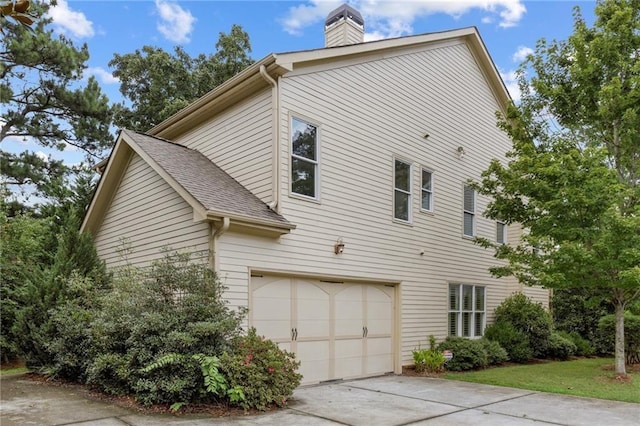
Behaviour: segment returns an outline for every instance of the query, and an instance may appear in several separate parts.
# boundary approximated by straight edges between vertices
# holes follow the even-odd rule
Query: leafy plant
[[[473,340],[460,337],[449,336],[437,346],[439,351],[450,350],[453,354],[453,358],[446,363],[446,369],[453,371],[462,371],[486,367],[488,364],[488,357],[483,345],[479,340]]]
[[[506,351],[508,355],[508,359],[514,362],[524,363],[528,361],[533,355],[528,338],[522,331],[516,329],[511,323],[504,321],[500,321],[488,326],[485,330],[484,336],[487,340],[498,342]]]
[[[625,312],[624,318],[625,326],[624,340],[625,342],[625,362],[630,365],[640,363],[640,315],[635,315],[630,312]],[[608,315],[601,318],[599,322],[599,336],[600,352],[613,353],[614,349],[615,323],[615,315]]]
[[[233,350],[220,356],[220,370],[227,380],[230,392],[230,401],[246,409],[253,408],[264,410],[271,404],[284,406],[296,387],[300,384],[302,376],[296,371],[299,366],[299,362],[295,360],[294,354],[282,350],[273,342],[257,335],[255,329],[251,328],[246,335],[235,339]]]
[[[420,347],[412,352],[414,361],[415,369],[418,372],[422,372],[437,373],[443,371],[446,360],[443,353],[437,350],[435,337],[432,334],[429,338],[430,344],[430,349],[421,349]]]
[[[488,365],[496,365],[501,364],[509,359],[507,351],[496,341],[489,340],[486,337],[479,339],[483,346],[487,355]]]
[[[591,342],[584,338],[576,332],[556,331],[555,333],[573,342],[576,347],[575,355],[580,356],[590,356],[595,353],[595,349]]]
[[[567,360],[571,356],[575,354],[577,350],[576,345],[570,340],[557,333],[552,333],[549,338],[546,357],[561,360]]]

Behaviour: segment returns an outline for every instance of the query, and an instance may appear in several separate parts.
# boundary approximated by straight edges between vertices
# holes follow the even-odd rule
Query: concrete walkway
[[[626,403],[542,393],[516,389],[429,378],[394,376],[387,376],[300,388],[296,391],[288,409],[259,415],[230,418],[215,418],[205,415],[176,416],[172,415],[149,415],[87,398],[81,387],[60,387],[32,381],[18,376],[2,377],[1,389],[0,422],[1,426],[47,425],[145,426],[160,425],[198,426],[203,425],[325,425],[493,425],[524,425],[543,424],[566,425],[640,425],[640,404]]]

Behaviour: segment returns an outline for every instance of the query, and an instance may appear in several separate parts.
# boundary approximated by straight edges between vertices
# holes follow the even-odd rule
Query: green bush
[[[567,360],[571,356],[575,354],[577,350],[576,346],[571,340],[566,338],[559,334],[554,332],[550,335],[548,343],[546,357],[549,358],[561,360]]]
[[[133,395],[137,401],[146,405],[182,402],[187,403],[213,399],[212,395],[205,390],[200,364],[192,355],[219,356],[231,349],[230,341],[240,334],[243,312],[236,312],[229,308],[222,298],[223,287],[216,275],[204,264],[192,263],[188,254],[167,253],[164,258],[156,262],[146,271],[134,268],[125,268],[118,273],[111,291],[102,298],[101,308],[91,323],[91,335],[95,357],[88,370],[88,382],[107,393]],[[146,368],[168,354],[178,354],[176,361],[151,370]]]
[[[515,362],[522,363],[527,362],[533,355],[527,336],[522,332],[514,327],[510,322],[500,321],[488,326],[485,330],[484,337],[489,340],[497,342],[505,349],[508,355],[508,360]]]
[[[223,354],[220,358],[220,371],[227,381],[229,388],[242,391],[244,397],[235,403],[246,409],[253,408],[264,410],[273,404],[280,406],[285,405],[295,389],[300,383],[302,376],[296,372],[299,365],[293,354],[282,350],[273,342],[257,335],[255,329],[251,328],[246,336],[239,337],[235,340],[232,352]]]
[[[482,344],[485,350],[487,357],[488,365],[498,365],[503,363],[509,359],[507,351],[496,341],[489,340],[485,336],[479,340]]]
[[[580,334],[576,332],[556,331],[557,334],[571,341],[576,347],[575,355],[580,356],[591,356],[595,354],[595,349],[588,339],[583,338]]]
[[[591,342],[595,342],[598,334],[598,321],[603,316],[612,313],[612,305],[603,298],[597,296],[593,290],[584,288],[570,288],[566,289],[558,289],[554,291],[551,303],[553,315],[554,327],[557,331],[565,331],[569,333],[576,333],[583,338]]]
[[[630,312],[625,312],[624,317],[624,328],[625,350],[626,363],[630,365],[640,363],[640,315],[635,315]],[[599,322],[599,351],[603,353],[614,353],[615,349],[615,314],[602,317]]]
[[[412,352],[414,361],[415,369],[418,372],[423,372],[436,373],[444,370],[445,358],[442,352],[436,349],[436,345],[435,336],[429,336],[430,344],[430,349],[421,349],[420,347]]]
[[[529,347],[534,357],[543,357],[547,352],[548,341],[552,331],[552,320],[548,311],[539,303],[535,303],[522,293],[516,293],[506,299],[496,308],[495,313],[496,322],[506,322],[510,323],[519,331],[523,333],[527,336]],[[507,350],[509,353],[509,349],[504,345]]]
[[[446,363],[445,368],[452,371],[462,371],[487,367],[488,363],[487,354],[482,343],[478,340],[472,340],[460,337],[449,336],[442,342],[438,346],[438,351],[450,350],[453,354],[453,358]]]

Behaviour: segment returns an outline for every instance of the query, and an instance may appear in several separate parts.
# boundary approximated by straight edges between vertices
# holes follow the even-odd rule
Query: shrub
[[[292,353],[282,350],[273,342],[257,335],[255,329],[251,328],[246,336],[235,339],[233,351],[229,353],[224,353],[220,358],[220,371],[226,379],[230,389],[236,389],[243,393],[244,398],[234,402],[246,409],[253,408],[264,410],[273,404],[280,406],[284,406],[294,390],[300,383],[302,376],[296,372],[299,365]]]
[[[546,357],[561,360],[567,360],[571,356],[575,354],[577,350],[576,346],[571,340],[566,338],[559,334],[554,332],[550,335],[548,343]]]
[[[603,298],[596,295],[593,290],[585,288],[569,288],[567,289],[558,289],[553,292],[552,303],[553,318],[555,329],[565,331],[571,333],[576,333],[583,338],[591,342],[595,342],[598,334],[598,322],[601,317],[613,312],[612,305]]]
[[[516,293],[503,301],[495,310],[496,322],[506,322],[510,323],[518,330],[526,335],[528,340],[529,346],[534,357],[546,355],[549,337],[552,331],[552,320],[550,315],[540,303],[535,303],[522,293]]]
[[[111,291],[102,298],[101,308],[91,323],[91,335],[96,357],[89,367],[88,382],[108,393],[133,395],[138,402],[146,405],[182,402],[187,403],[209,400],[213,397],[204,387],[200,362],[192,355],[219,356],[231,348],[230,341],[241,333],[240,325],[244,313],[231,310],[222,298],[223,286],[215,274],[204,264],[192,263],[188,254],[166,253],[164,258],[154,263],[149,271],[125,267],[116,277]],[[169,354],[176,354],[175,360],[150,370],[146,368]]]
[[[453,358],[449,361],[445,365],[448,370],[457,371],[462,371],[486,367],[488,364],[487,354],[482,343],[478,340],[472,340],[460,337],[449,336],[437,346],[439,351],[450,350],[453,354]]]
[[[635,315],[630,312],[625,312],[624,317],[625,360],[627,364],[635,364],[640,363],[640,315]],[[613,353],[615,346],[615,315],[608,315],[601,318],[599,322],[599,351],[603,353]]]
[[[501,364],[509,359],[507,351],[496,341],[489,340],[486,337],[479,340],[482,344],[485,350],[487,357],[488,365],[496,365]]]
[[[580,356],[590,356],[595,353],[595,349],[592,344],[588,340],[583,338],[580,334],[576,332],[556,331],[557,334],[573,342],[576,347],[575,355]]]
[[[522,332],[516,329],[510,322],[500,321],[488,326],[485,330],[484,337],[489,340],[497,342],[507,351],[508,359],[514,362],[524,363],[534,356],[529,344],[528,337]]]
[[[436,373],[444,370],[445,359],[444,354],[436,349],[436,343],[435,338],[432,334],[429,338],[430,344],[430,349],[420,349],[420,347],[412,352],[416,371],[419,372],[423,372]]]

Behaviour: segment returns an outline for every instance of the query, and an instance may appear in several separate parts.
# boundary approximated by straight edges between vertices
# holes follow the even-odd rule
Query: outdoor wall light
[[[459,159],[463,159],[466,153],[463,147],[461,146],[460,145],[457,149],[457,152]]]
[[[342,238],[338,238],[335,245],[334,246],[334,252],[335,254],[339,254],[343,253],[345,245]]]

